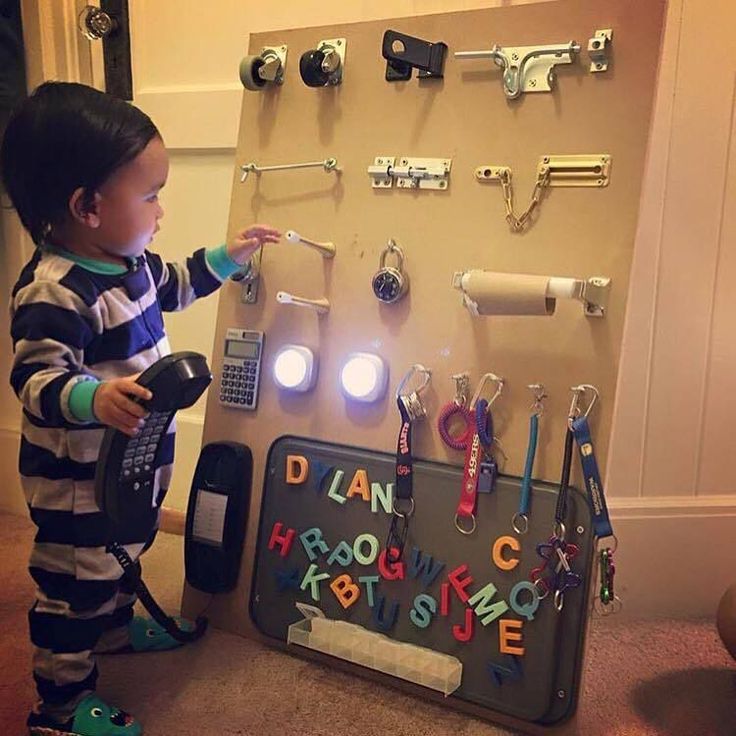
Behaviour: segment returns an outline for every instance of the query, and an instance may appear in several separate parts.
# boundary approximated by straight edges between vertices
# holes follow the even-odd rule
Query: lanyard
[[[531,409],[528,445],[523,478],[522,478],[519,509],[512,518],[512,526],[515,532],[520,535],[526,534],[528,530],[528,519],[530,510],[533,468],[538,440],[539,418],[543,410],[542,402],[546,395],[543,384],[532,384],[528,386],[534,393],[534,402]]]
[[[593,516],[593,524],[596,537],[601,538],[613,536],[613,531],[605,499],[603,486],[595,454],[587,416],[581,416],[573,421],[572,428],[578,447],[584,477]]]
[[[425,390],[429,383],[431,374],[422,364],[415,364],[405,375],[397,388],[396,397],[401,420],[401,424],[397,443],[395,496],[393,502],[393,513],[386,544],[387,561],[394,564],[401,559],[408,532],[410,517],[414,514],[415,505],[413,494],[412,422],[425,416],[426,412],[419,395]],[[423,381],[420,387],[408,394],[402,392],[414,374],[422,376]],[[398,554],[392,553],[395,548]]]
[[[471,408],[475,413],[476,418],[474,430],[472,436],[466,445],[463,479],[459,501],[454,520],[456,529],[463,534],[468,535],[472,534],[476,528],[476,520],[475,513],[477,505],[478,483],[484,448],[490,455],[490,448],[493,442],[493,427],[490,406],[500,396],[505,381],[492,373],[487,373],[481,378],[471,403]],[[497,387],[493,396],[488,400],[480,397],[487,382],[495,382]],[[471,524],[468,529],[468,519]]]

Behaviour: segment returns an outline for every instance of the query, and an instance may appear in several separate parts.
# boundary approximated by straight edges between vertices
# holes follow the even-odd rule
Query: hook
[[[534,400],[530,408],[531,412],[539,417],[543,413],[544,409],[542,401],[548,397],[544,385],[540,383],[536,383],[534,384],[529,384],[528,387],[532,392],[534,396]]]
[[[573,395],[568,416],[568,424],[571,429],[573,421],[582,415],[587,418],[590,414],[599,397],[599,392],[595,386],[588,384],[581,384],[570,388],[573,393]],[[584,412],[582,412],[579,405],[582,397],[587,392],[592,392],[593,396]]]
[[[455,382],[455,393],[454,402],[457,406],[462,407],[466,405],[468,400],[467,396],[469,385],[469,373],[463,371],[463,373],[452,374],[452,378]]]
[[[501,394],[506,380],[492,373],[486,373],[481,378],[471,401],[471,408],[475,406],[476,402],[481,398],[481,395],[486,383],[491,382],[495,382],[497,387],[495,392],[492,397],[488,401],[488,409]]]

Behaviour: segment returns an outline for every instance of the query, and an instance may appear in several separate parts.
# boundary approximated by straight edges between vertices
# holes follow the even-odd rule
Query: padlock
[[[403,262],[404,258],[403,251],[391,238],[386,248],[381,255],[379,269],[372,278],[372,288],[375,295],[381,302],[388,304],[396,302],[402,298],[408,290],[408,278],[403,271]],[[397,263],[396,267],[386,265],[386,261],[389,254],[395,254]]]

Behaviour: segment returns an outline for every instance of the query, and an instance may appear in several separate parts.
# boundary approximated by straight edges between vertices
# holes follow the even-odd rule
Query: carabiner
[[[414,364],[404,376],[400,382],[396,390],[396,399],[401,402],[412,420],[420,419],[426,415],[426,410],[420,398],[420,394],[426,389],[430,382],[431,378],[431,372],[421,364]],[[416,374],[421,374],[423,379],[421,385],[409,393],[403,393],[404,388]]]
[[[474,408],[477,402],[481,397],[485,384],[489,382],[494,382],[496,385],[496,389],[494,394],[488,401],[487,408],[489,409],[493,403],[501,394],[505,383],[505,379],[498,376],[493,373],[486,373],[481,378],[471,401],[470,408]]]
[[[431,371],[423,366],[422,364],[413,364],[401,380],[396,390],[396,398],[410,394],[401,394],[404,388],[415,374],[422,374],[423,378],[423,383],[411,393],[421,394],[427,387],[431,379]]]
[[[581,415],[587,418],[590,414],[599,397],[599,392],[595,386],[588,384],[579,384],[581,385],[570,387],[573,395],[568,416],[568,425],[572,430],[572,423]],[[587,392],[592,392],[593,395],[586,409],[583,413],[579,405],[581,398]]]

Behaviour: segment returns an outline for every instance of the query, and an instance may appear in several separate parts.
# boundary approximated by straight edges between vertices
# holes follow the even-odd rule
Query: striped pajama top
[[[157,523],[158,510],[170,482],[174,452],[175,427],[173,422],[158,454],[152,514],[139,528],[114,529],[96,504],[94,488],[95,467],[105,427],[90,416],[86,422],[70,410],[70,397],[75,390],[88,395],[90,411],[93,390],[99,381],[136,374],[171,352],[161,312],[181,310],[198,298],[214,292],[237,267],[226,255],[224,247],[210,251],[198,250],[182,264],[164,263],[158,255],[148,251],[131,263],[127,273],[98,273],[106,268],[91,270],[72,256],[39,247],[22,271],[11,298],[11,333],[15,352],[10,382],[23,407],[19,468],[23,490],[32,518],[38,528],[30,564],[31,574],[47,596],[66,601],[72,610],[84,610],[107,596],[109,584],[122,573],[114,558],[104,552],[104,545],[113,538],[124,545],[135,560],[150,539]]]

